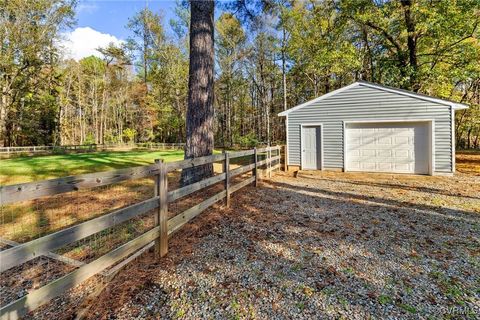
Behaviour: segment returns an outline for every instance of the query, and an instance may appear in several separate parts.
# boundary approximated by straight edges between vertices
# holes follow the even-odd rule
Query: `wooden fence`
[[[51,146],[31,146],[9,147],[0,147],[0,155],[5,156],[24,154],[41,154],[59,152],[92,152],[96,151],[123,148],[153,149],[171,150],[184,148],[184,143],[156,143],[150,142],[152,143],[119,144],[99,144],[77,145]]]
[[[155,190],[154,197],[70,227],[24,243],[15,245],[0,252],[0,273],[40,256],[46,256],[70,263],[61,259],[66,257],[55,255],[52,251],[118,225],[131,219],[154,210],[155,224],[153,228],[134,239],[120,246],[88,264],[78,261],[72,263],[77,269],[51,282],[0,308],[0,319],[17,319],[91,277],[98,274],[110,277],[131,261],[150,248],[155,246],[155,252],[161,257],[168,253],[168,238],[203,211],[224,198],[228,207],[232,194],[251,183],[257,185],[260,174],[260,166],[264,167],[264,173],[270,177],[272,172],[280,167],[280,146],[235,152],[231,152],[168,163],[158,161],[151,165],[98,173],[94,173],[35,182],[0,187],[0,205],[4,205],[68,192],[108,185],[128,180],[149,177],[155,177]],[[169,191],[167,176],[169,172],[198,166],[223,161],[223,169],[221,173],[198,182]],[[202,189],[223,182],[224,187],[222,191],[173,217],[168,218],[168,204]],[[230,163],[231,158],[249,157],[248,164],[232,169]],[[252,175],[240,182],[232,185],[231,179],[252,171]]]

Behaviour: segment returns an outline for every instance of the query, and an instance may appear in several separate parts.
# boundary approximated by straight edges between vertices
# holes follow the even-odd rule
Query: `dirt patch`
[[[468,151],[463,152],[457,152],[456,159],[456,169],[458,173],[474,175],[480,176],[480,151]]]

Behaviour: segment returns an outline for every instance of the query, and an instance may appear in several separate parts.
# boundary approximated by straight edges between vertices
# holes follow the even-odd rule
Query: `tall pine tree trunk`
[[[204,156],[212,155],[214,145],[213,122],[214,111],[213,107],[214,95],[214,0],[191,0],[190,44],[189,84],[188,101],[188,105],[186,117],[186,136],[185,159]],[[190,184],[201,180],[206,177],[213,175],[213,164],[207,164],[199,167],[184,169],[182,172],[182,185]]]

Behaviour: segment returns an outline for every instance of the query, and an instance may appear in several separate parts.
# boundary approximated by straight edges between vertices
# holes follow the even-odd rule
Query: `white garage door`
[[[417,123],[390,123],[346,124],[346,171],[353,171],[384,172],[429,174],[430,151],[429,124],[424,122]]]

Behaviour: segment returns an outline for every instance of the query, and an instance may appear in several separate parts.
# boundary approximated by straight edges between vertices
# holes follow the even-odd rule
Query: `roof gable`
[[[467,109],[468,105],[458,103],[442,99],[436,98],[421,94],[401,89],[394,88],[363,81],[359,81],[349,85],[333,91],[309,101],[289,109],[278,114],[278,116],[286,116],[293,111],[297,110],[325,99],[352,88],[360,86],[363,86],[397,94],[412,97],[421,100],[428,101],[447,106],[451,106],[454,110]]]

